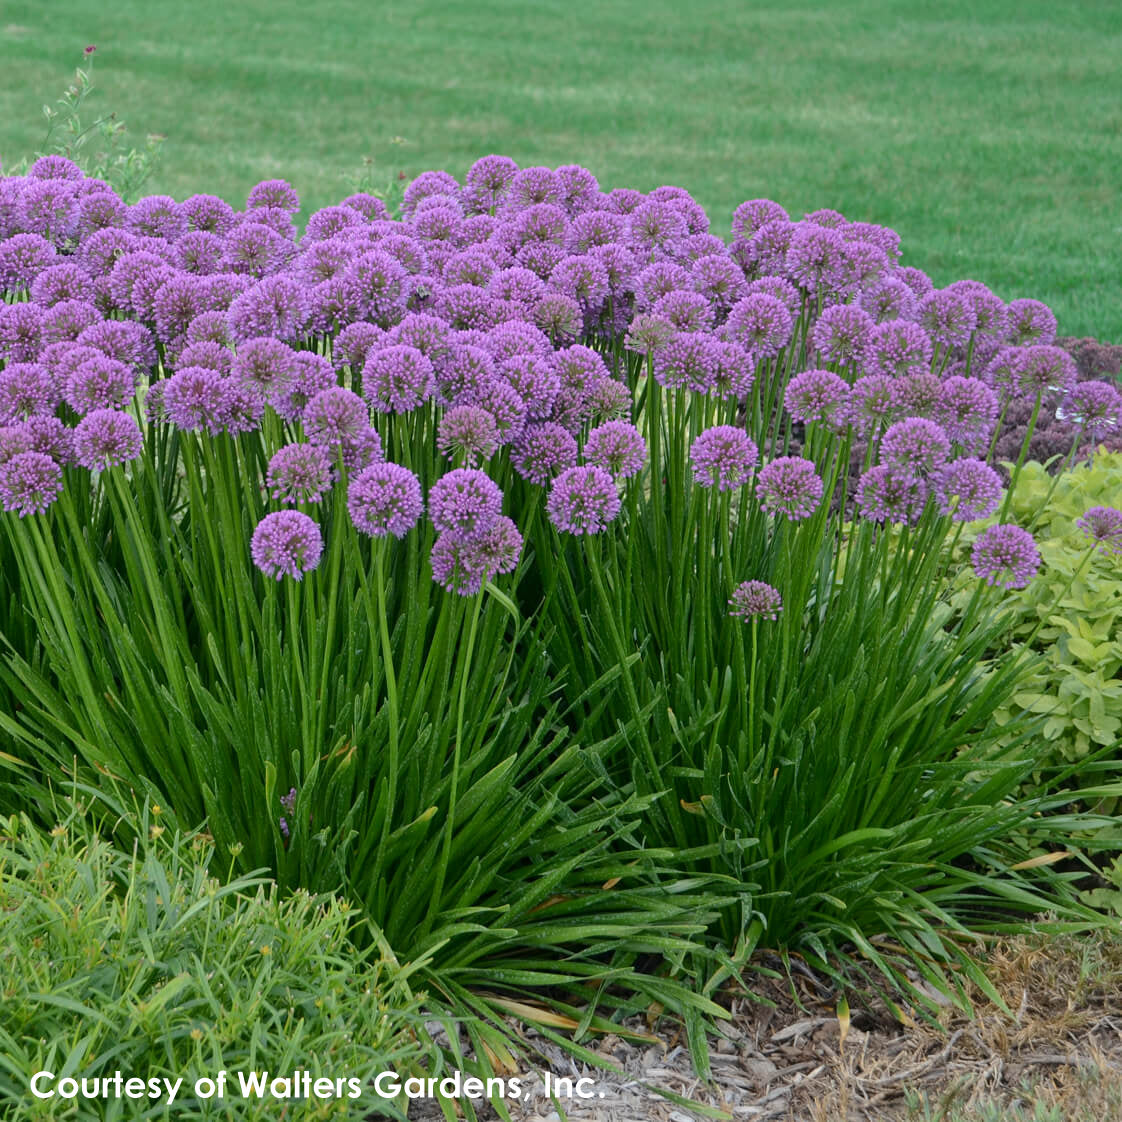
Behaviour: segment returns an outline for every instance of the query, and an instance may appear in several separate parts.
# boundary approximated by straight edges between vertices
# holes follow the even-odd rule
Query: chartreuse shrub
[[[147,807],[137,821],[142,835],[132,850],[121,850],[103,835],[92,815],[71,811],[49,830],[18,814],[0,820],[0,1112],[6,1120],[275,1118],[285,1104],[270,1096],[242,1098],[235,1073],[356,1079],[364,1106],[379,1105],[367,1082],[381,1070],[434,1071],[437,1063],[423,1030],[409,975],[379,944],[356,950],[353,929],[363,922],[355,909],[339,898],[282,892],[263,875],[227,876],[218,866],[209,838],[166,831],[157,807]],[[89,1081],[121,1075],[177,1085],[175,1098],[68,1097],[35,1098],[28,1083],[39,1072],[53,1073],[36,1084],[46,1094],[67,1076]],[[339,1092],[298,1105],[304,1117],[354,1117],[353,1086],[345,1082]],[[226,1101],[206,1101],[193,1094],[195,1078],[230,1072]]]

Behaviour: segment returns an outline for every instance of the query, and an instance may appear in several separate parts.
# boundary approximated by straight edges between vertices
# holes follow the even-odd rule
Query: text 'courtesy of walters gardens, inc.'
[[[58,1076],[47,1070],[36,1072],[29,1081],[30,1094],[39,1100],[53,1099],[63,1103],[73,1100],[142,1100],[183,1105],[201,1100],[317,1100],[373,1098],[382,1100],[439,1098],[481,1100],[497,1098],[518,1100],[524,1094],[524,1077],[482,1079],[455,1071],[441,1078],[411,1076],[405,1077],[391,1070],[381,1072],[367,1082],[356,1076],[317,1076],[301,1068],[287,1075],[263,1071],[218,1071],[213,1075],[194,1078],[145,1077],[118,1071],[109,1076]],[[564,1078],[545,1072],[543,1092],[546,1098],[605,1098],[605,1093],[596,1091],[596,1081],[590,1077]]]

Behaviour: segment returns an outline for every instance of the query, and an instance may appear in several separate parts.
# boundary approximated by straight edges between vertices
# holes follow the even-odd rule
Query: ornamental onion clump
[[[501,1027],[502,995],[531,993],[568,1014],[578,981],[612,992],[589,1026],[658,1001],[697,1025],[720,1012],[709,992],[762,945],[796,951],[824,971],[846,961],[923,1001],[901,959],[949,994],[977,969],[957,937],[1051,909],[1064,923],[1095,922],[1064,877],[1021,861],[1055,832],[1045,811],[1072,800],[1063,790],[1019,794],[1033,770],[1032,729],[999,755],[991,718],[1027,670],[1004,636],[1003,595],[1031,580],[1040,563],[1031,529],[1010,523],[1005,482],[1019,473],[1043,401],[1069,418],[1073,455],[1122,425],[1118,391],[1077,381],[1044,305],[1001,299],[974,281],[939,289],[901,259],[895,232],[823,209],[796,220],[768,199],[738,206],[727,247],[684,189],[604,192],[586,168],[528,168],[488,155],[463,179],[428,171],[407,187],[400,219],[369,195],[314,213],[296,236],[297,193],[280,179],[257,185],[241,213],[209,196],[152,199],[83,209],[84,179],[65,161],[6,181],[0,220],[0,471],[2,595],[25,607],[5,620],[3,755],[42,780],[57,780],[73,761],[148,793],[186,827],[203,822],[236,869],[270,868],[285,886],[344,887],[402,959],[423,964],[435,1001]],[[1016,463],[994,461],[1007,410],[1020,401],[1034,410]],[[1097,507],[1081,522],[1098,556],[1119,545],[1118,512]],[[645,953],[664,954],[675,970],[634,970]],[[965,608],[946,591],[957,580],[974,590]]]

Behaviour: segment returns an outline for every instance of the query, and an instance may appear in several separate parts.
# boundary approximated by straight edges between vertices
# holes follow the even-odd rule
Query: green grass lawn
[[[480,154],[505,152],[522,164],[581,162],[607,187],[681,184],[704,204],[721,234],[736,203],[762,194],[780,201],[794,216],[823,205],[900,230],[907,262],[924,267],[940,285],[966,275],[987,282],[1005,299],[1035,295],[1054,306],[1063,332],[1122,340],[1119,252],[1122,241],[1122,8],[1113,0],[1057,5],[1036,0],[947,0],[932,6],[897,0],[796,5],[732,0],[491,1],[247,0],[185,4],[158,0],[52,0],[6,6],[0,30],[0,155],[8,165],[35,147],[43,132],[40,105],[57,97],[86,44],[97,44],[97,105],[118,110],[134,131],[166,133],[165,161],[148,190],[173,194],[218,193],[239,204],[255,181],[277,175],[291,180],[311,210],[339,199],[366,155],[374,158],[385,177],[440,167],[460,176]]]

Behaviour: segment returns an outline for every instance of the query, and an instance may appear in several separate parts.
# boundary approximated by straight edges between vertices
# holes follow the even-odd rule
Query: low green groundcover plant
[[[399,217],[364,192],[314,213],[296,235],[297,192],[281,179],[256,185],[241,212],[214,196],[144,198],[132,205],[57,154],[0,183],[0,501],[8,610],[1,677],[12,706],[0,714],[12,803],[31,810],[49,784],[102,774],[163,805],[170,824],[208,826],[222,859],[242,872],[267,866],[282,886],[344,891],[446,1008],[470,1015],[477,1053],[497,1056],[509,1011],[584,1035],[654,1003],[685,1018],[703,1071],[701,1021],[722,1011],[712,998],[760,946],[798,953],[823,971],[846,963],[930,1003],[914,975],[957,997],[964,971],[981,983],[970,941],[1049,911],[1060,928],[1103,922],[1078,900],[1075,874],[1026,857],[1102,820],[1074,803],[1113,792],[1107,747],[1024,788],[1041,764],[1037,726],[1003,727],[994,717],[1036,669],[1030,643],[1010,644],[1010,591],[1031,585],[1042,563],[1035,537],[1016,524],[992,455],[1012,400],[1032,403],[1015,482],[1043,403],[1059,398],[1072,427],[1072,453],[1119,425],[1119,393],[1109,384],[1080,382],[1048,308],[1033,299],[1005,302],[972,280],[940,289],[901,260],[897,233],[823,209],[794,221],[775,201],[750,199],[735,210],[728,246],[683,188],[603,192],[587,168],[519,168],[503,156],[481,158],[462,182],[434,170],[406,187]],[[968,523],[998,515],[971,545],[966,603],[954,600],[955,549]],[[1105,506],[1085,527],[1088,551],[1114,545],[1122,514]]]
[[[375,945],[357,952],[352,928],[362,921],[353,908],[336,898],[317,899],[304,892],[282,894],[262,875],[219,876],[212,844],[202,835],[182,836],[166,831],[154,806],[137,818],[144,835],[130,852],[109,842],[92,816],[72,811],[48,830],[17,814],[0,821],[0,1113],[11,1122],[35,1119],[214,1118],[276,1118],[283,1104],[269,1094],[242,1096],[236,1074],[357,1079],[366,1108],[379,1105],[367,1082],[380,1071],[436,1070],[407,971]],[[158,1098],[71,1096],[66,1084],[50,1098],[37,1098],[29,1088],[33,1075],[50,1072],[35,1085],[46,1096],[69,1076],[90,1081],[122,1075],[160,1081]],[[345,1084],[341,1092],[315,1100],[303,1117],[353,1116],[352,1085]],[[231,1086],[224,1102],[197,1097],[194,1082],[227,1070]],[[164,1079],[177,1088],[170,1103]]]

